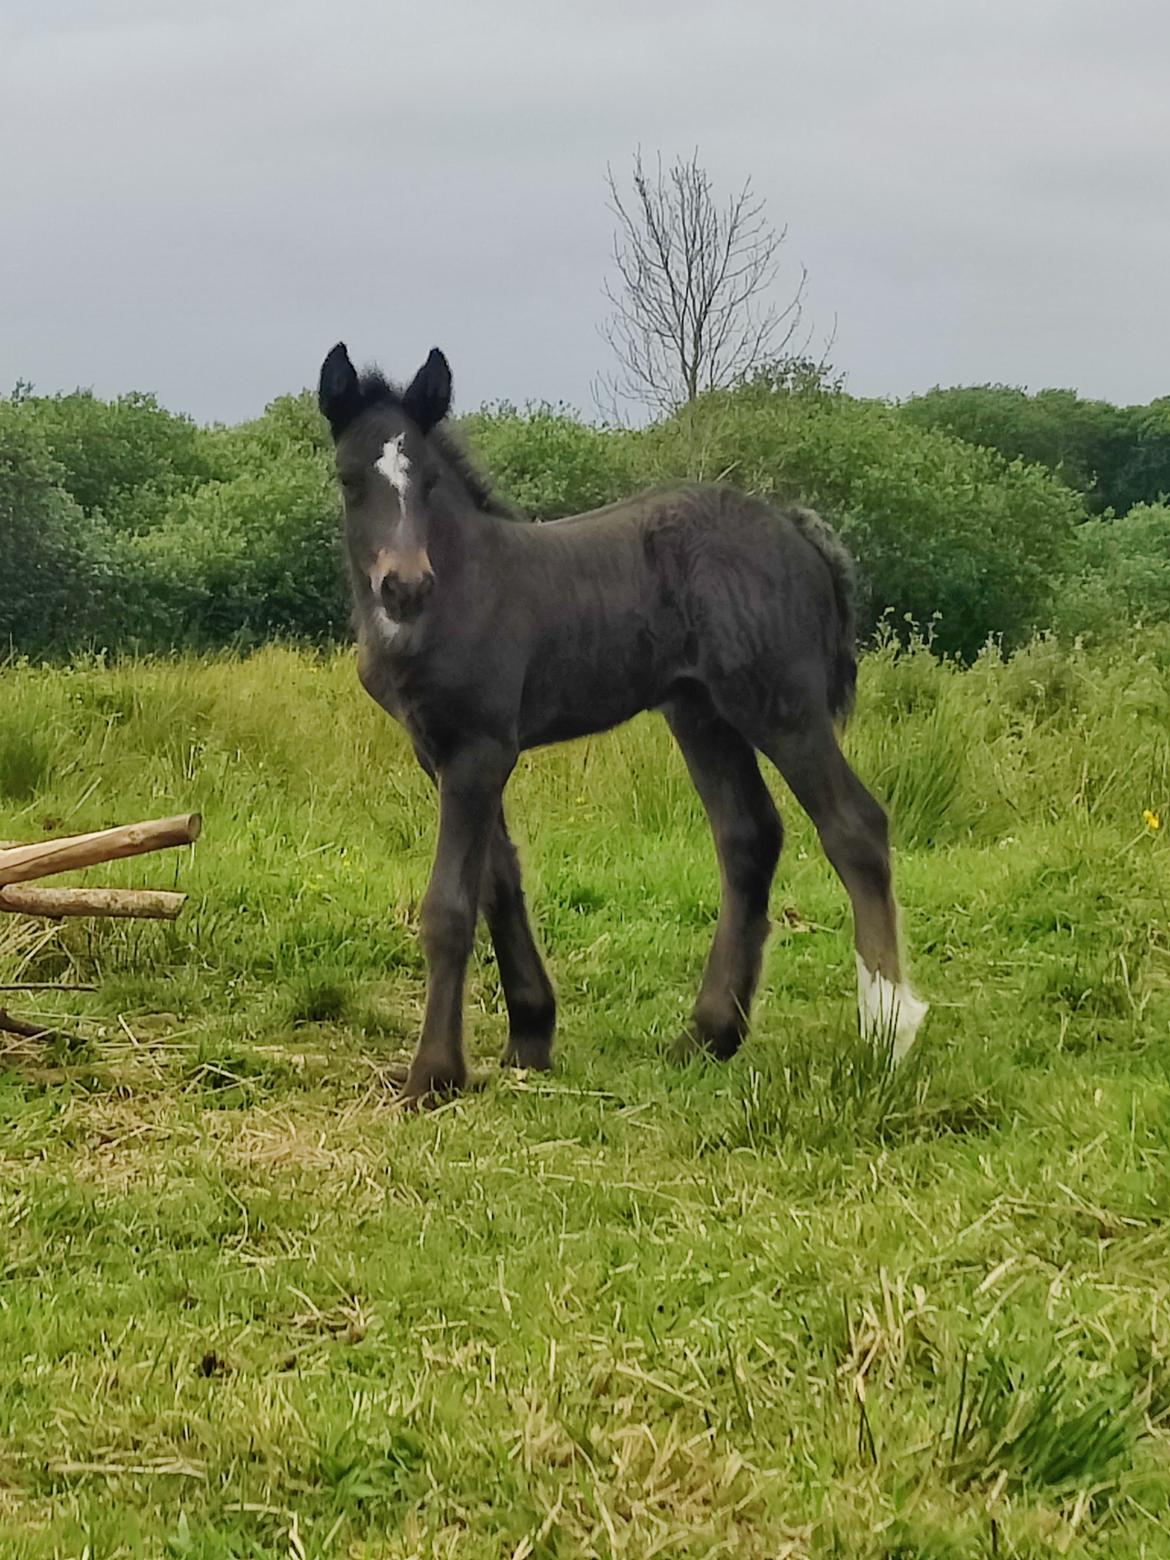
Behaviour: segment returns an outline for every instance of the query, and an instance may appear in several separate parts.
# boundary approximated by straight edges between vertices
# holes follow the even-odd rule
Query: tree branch
[[[782,308],[771,298],[788,229],[775,229],[765,217],[763,201],[755,197],[749,180],[721,207],[696,151],[664,171],[660,156],[654,173],[647,171],[639,148],[632,161],[633,200],[624,199],[612,169],[607,167],[608,205],[617,222],[613,243],[614,274],[602,284],[611,312],[600,329],[617,362],[616,372],[603,382],[614,409],[623,401],[667,413],[707,390],[726,387],[779,354],[791,342],[801,320],[807,277],[803,267],[795,291]]]

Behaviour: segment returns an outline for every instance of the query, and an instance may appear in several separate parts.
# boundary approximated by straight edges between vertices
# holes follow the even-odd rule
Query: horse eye
[[[422,493],[425,498],[429,498],[434,491],[439,481],[439,473],[436,471],[428,471],[423,476],[421,484]]]
[[[348,499],[356,499],[360,497],[364,487],[364,480],[361,475],[353,474],[341,475],[340,481],[343,491]]]

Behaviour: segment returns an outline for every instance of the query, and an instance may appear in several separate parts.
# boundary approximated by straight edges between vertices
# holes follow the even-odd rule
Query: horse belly
[[[661,681],[652,668],[643,667],[631,674],[627,668],[618,676],[583,676],[566,669],[562,678],[555,677],[553,667],[547,667],[527,680],[520,715],[521,746],[525,748],[570,740],[613,728],[660,702],[663,695]]]

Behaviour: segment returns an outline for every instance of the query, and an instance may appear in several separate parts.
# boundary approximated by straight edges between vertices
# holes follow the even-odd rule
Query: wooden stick
[[[189,844],[199,837],[201,822],[200,814],[187,814],[25,845],[0,851],[0,887],[165,848]]]
[[[21,992],[42,991],[57,991],[74,993],[83,992],[92,992],[98,989],[96,985],[88,983],[27,982],[0,983],[0,992],[17,991]]]
[[[0,1032],[5,1032],[24,1038],[47,1041],[61,1039],[74,1046],[81,1046],[85,1042],[79,1037],[57,1029],[51,1025],[35,1024],[15,1017],[4,1008],[0,1008]]]
[[[104,917],[173,920],[180,914],[187,897],[185,893],[151,890],[56,888],[12,886],[0,888],[0,910],[55,919],[66,917]]]

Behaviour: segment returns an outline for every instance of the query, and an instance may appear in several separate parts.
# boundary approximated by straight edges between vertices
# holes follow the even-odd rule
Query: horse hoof
[[[520,1037],[510,1037],[501,1059],[501,1065],[518,1069],[541,1071],[550,1071],[552,1066],[552,1048],[551,1041],[544,1039],[527,1039]]]
[[[465,1070],[419,1066],[417,1062],[411,1066],[401,1090],[400,1102],[406,1109],[416,1109],[423,1105],[435,1105],[453,1097],[462,1091],[466,1081]]]
[[[401,1109],[414,1112],[422,1108],[433,1108],[449,1102],[461,1094],[481,1091],[486,1087],[489,1075],[481,1071],[467,1071],[457,1075],[427,1070],[417,1074],[413,1068],[406,1074],[397,1102]]]
[[[701,1033],[695,1030],[686,1030],[670,1049],[671,1061],[684,1065],[695,1060],[713,1060],[723,1062],[731,1060],[739,1050],[743,1037],[733,1031],[716,1034]]]

